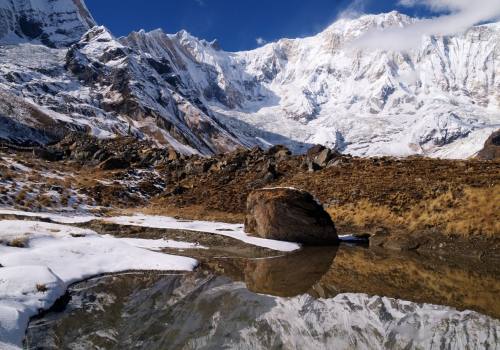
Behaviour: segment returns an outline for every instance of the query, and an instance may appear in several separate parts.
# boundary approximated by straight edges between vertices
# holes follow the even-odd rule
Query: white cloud
[[[374,30],[364,35],[352,44],[357,48],[396,50],[407,50],[420,47],[422,40],[422,36],[429,35],[451,35],[463,32],[472,26],[479,23],[487,21],[496,20],[500,18],[500,0],[483,0],[479,1],[467,0],[400,0],[399,4],[406,7],[425,6],[435,12],[446,12],[447,14],[432,18],[423,19],[416,22],[403,28],[399,27],[395,27],[382,30]]]
[[[365,11],[366,4],[366,0],[354,0],[343,10],[337,15],[338,19],[352,19],[360,17]]]
[[[267,42],[267,40],[263,39],[265,38],[259,37],[257,38],[256,39],[256,43],[261,46],[266,44]]]

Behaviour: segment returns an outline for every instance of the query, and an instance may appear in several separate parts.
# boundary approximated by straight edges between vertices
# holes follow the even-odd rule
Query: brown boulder
[[[303,243],[313,245],[329,245],[338,243],[338,238],[335,227],[329,215],[309,192],[291,188],[273,188],[253,191],[247,198],[247,214],[245,222],[245,232],[264,238]]]
[[[170,161],[174,161],[180,159],[180,154],[173,149],[169,148],[171,149],[168,149],[168,160]]]

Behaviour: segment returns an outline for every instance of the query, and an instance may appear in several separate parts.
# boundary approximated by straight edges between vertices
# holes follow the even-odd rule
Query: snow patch
[[[117,239],[110,236],[101,236],[91,230],[56,224],[33,221],[0,221],[0,348],[21,348],[25,330],[31,317],[38,314],[40,310],[49,308],[56,300],[64,294],[69,284],[100,274],[120,272],[130,270],[151,270],[192,271],[197,265],[197,261],[189,258],[158,253],[137,247],[145,246],[156,249],[169,246],[176,247],[192,247],[189,243],[168,241],[161,242],[157,241],[147,243],[143,240],[125,239]]]
[[[230,224],[217,222],[186,220],[181,220],[170,217],[162,216],[154,216],[137,214],[133,216],[122,216],[118,217],[104,218],[103,221],[122,225],[126,225],[164,229],[170,229],[187,230],[199,232],[203,232],[220,235],[236,239],[251,245],[262,247],[279,251],[288,252],[300,249],[300,245],[296,243],[286,242],[260,238],[248,236],[244,231],[242,224]]]

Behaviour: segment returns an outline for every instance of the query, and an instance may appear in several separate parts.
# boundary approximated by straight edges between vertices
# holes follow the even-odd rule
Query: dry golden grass
[[[52,197],[48,195],[39,195],[38,198],[38,202],[41,206],[45,208],[49,208],[53,207],[54,203]]]
[[[70,198],[71,198],[71,193],[69,191],[65,190],[64,189],[63,193],[60,198],[61,205],[66,206],[68,206]]]
[[[490,188],[477,188],[467,187],[460,193],[448,192],[430,200],[424,200],[401,214],[397,214],[386,206],[373,204],[367,200],[362,200],[356,203],[336,207],[331,205],[327,210],[338,225],[345,226],[350,226],[370,231],[382,227],[394,229],[395,228],[411,232],[422,231],[433,228],[447,235],[459,235],[466,237],[473,235],[481,235],[492,236],[500,234],[500,185],[496,185]]]
[[[345,226],[352,226],[370,230],[371,229],[376,229],[380,227],[397,226],[403,224],[403,218],[394,213],[386,206],[373,204],[367,200],[364,199],[358,202],[341,206],[330,206],[327,210],[335,223]]]
[[[21,189],[17,195],[16,194],[15,202],[19,204],[22,204],[26,198],[28,193],[26,189]]]
[[[21,248],[25,248],[27,245],[28,240],[24,237],[19,237],[21,238],[16,238],[9,242],[7,245],[11,247]]]

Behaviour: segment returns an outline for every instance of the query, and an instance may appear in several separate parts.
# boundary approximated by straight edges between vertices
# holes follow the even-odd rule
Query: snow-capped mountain
[[[67,129],[87,130],[100,137],[129,133],[154,139],[161,144],[169,144],[184,153],[214,154],[243,146],[284,144],[300,153],[311,145],[319,143],[358,155],[399,155],[422,154],[433,156],[462,158],[475,154],[492,132],[500,127],[500,23],[477,26],[457,35],[423,37],[420,48],[403,52],[364,49],[355,43],[366,33],[385,28],[409,26],[417,20],[395,12],[378,15],[368,15],[352,20],[339,20],[315,36],[297,39],[284,39],[251,51],[225,52],[214,42],[197,39],[184,31],[171,35],[158,30],[150,32],[138,31],[118,40],[103,27],[94,27],[77,40],[76,35],[94,24],[83,1],[57,0],[22,1],[23,6],[18,6],[19,1],[0,0],[1,18],[22,18],[26,11],[35,19],[41,12],[49,20],[41,26],[43,33],[35,37],[20,33],[14,24],[0,32],[0,87],[4,100],[24,102],[24,108],[0,108],[0,124],[9,126],[0,132],[0,137],[26,141],[43,142],[57,137]],[[50,18],[63,18],[60,24],[65,30],[55,30]],[[49,119],[53,125],[40,133],[41,126]],[[23,129],[31,136],[23,138]]]
[[[18,43],[24,41],[38,42],[51,47],[56,47],[65,46],[76,41],[88,30],[96,25],[83,0],[0,0],[0,44]]]
[[[387,154],[404,155],[418,153],[455,156],[468,156],[481,148],[484,140],[500,123],[500,82],[497,77],[500,70],[500,24],[493,24],[475,27],[456,37],[424,37],[421,49],[408,52],[371,51],[352,48],[351,43],[362,34],[374,29],[408,25],[416,20],[395,12],[387,14],[364,16],[356,20],[340,20],[316,36],[294,40],[284,39],[253,51],[232,53],[221,51],[216,45],[198,40],[183,32],[170,36],[157,31],[149,33],[134,33],[122,41],[155,57],[170,57],[171,47],[182,53],[180,59],[170,58],[173,62],[182,62],[181,80],[203,97],[218,119],[245,142],[284,143],[296,150],[311,144],[321,143],[360,155]]]

